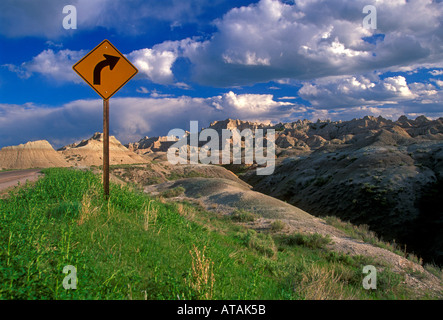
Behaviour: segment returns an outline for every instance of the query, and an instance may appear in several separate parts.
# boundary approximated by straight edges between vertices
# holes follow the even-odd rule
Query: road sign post
[[[105,197],[109,197],[109,100],[103,100],[103,183],[104,193]]]
[[[73,70],[103,98],[103,185],[105,198],[109,196],[109,105],[109,98],[113,95],[131,79],[136,75],[138,71],[108,40],[104,40],[73,66]]]

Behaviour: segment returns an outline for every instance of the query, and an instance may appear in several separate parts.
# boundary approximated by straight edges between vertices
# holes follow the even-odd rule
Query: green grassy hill
[[[192,204],[167,202],[161,198],[153,198],[130,187],[112,184],[109,201],[103,198],[100,177],[90,172],[70,169],[46,169],[44,177],[35,183],[16,189],[0,200],[0,299],[413,299],[415,293],[403,285],[404,276],[390,271],[389,266],[379,265],[367,257],[342,255],[326,250],[325,245],[331,240],[317,235],[283,235],[273,232],[262,233],[248,228],[236,219],[206,211]],[[365,290],[362,285],[364,265],[374,264],[379,270],[376,290]],[[64,290],[63,285],[64,275],[63,268],[68,265],[76,266],[78,279],[77,290]]]

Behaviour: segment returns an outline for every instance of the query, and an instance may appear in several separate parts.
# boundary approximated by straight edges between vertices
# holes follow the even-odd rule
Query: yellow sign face
[[[104,40],[84,57],[73,66],[73,70],[78,74],[105,100],[107,100],[129,81],[133,77],[137,74],[138,70],[107,40]]]

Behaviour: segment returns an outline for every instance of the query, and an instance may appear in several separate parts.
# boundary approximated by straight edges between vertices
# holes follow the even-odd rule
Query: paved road
[[[0,172],[0,191],[4,191],[6,189],[14,186],[18,184],[19,181],[23,185],[27,180],[31,181],[35,181],[41,174],[39,169],[29,169],[25,170],[18,170],[12,171]]]

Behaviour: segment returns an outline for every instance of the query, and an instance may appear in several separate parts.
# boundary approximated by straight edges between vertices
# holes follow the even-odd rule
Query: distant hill
[[[25,144],[21,144],[17,146],[11,146],[5,147],[0,150],[0,169],[19,169],[36,168],[59,167],[66,167],[70,166],[59,153],[55,151],[48,141],[44,140],[37,141],[32,141]]]
[[[65,146],[55,151],[48,141],[44,140],[30,142],[16,146],[8,146],[0,150],[0,169],[17,169],[38,168],[59,167],[82,166],[99,166],[103,164],[103,135],[100,133],[95,133],[91,138]],[[151,161],[129,150],[118,141],[114,136],[110,136],[110,165],[126,164],[147,163]]]
[[[103,164],[103,133],[95,133],[92,137],[86,140],[63,147],[58,150],[69,163],[74,166],[98,166]],[[124,164],[147,163],[148,160],[129,150],[118,141],[114,136],[110,136],[109,140],[110,160],[110,165]]]
[[[168,136],[154,137],[150,138],[146,136],[138,141],[138,142],[126,144],[125,147],[134,152],[139,154],[143,154],[155,152],[166,152],[171,145],[175,143],[175,141],[168,141]]]

